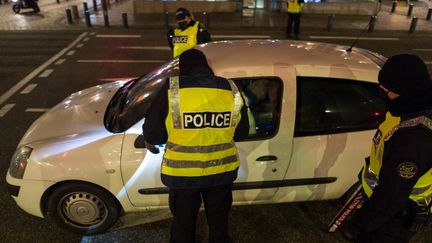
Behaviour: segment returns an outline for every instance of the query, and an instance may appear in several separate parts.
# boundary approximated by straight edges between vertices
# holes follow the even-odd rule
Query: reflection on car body
[[[373,131],[384,118],[384,103],[379,97],[376,78],[380,67],[385,58],[375,53],[356,48],[348,53],[345,46],[297,41],[254,40],[250,41],[227,41],[208,43],[197,47],[205,53],[216,75],[233,79],[246,100],[251,126],[249,138],[237,144],[241,163],[239,174],[234,186],[234,204],[269,203],[331,199],[340,197],[356,180],[356,168],[360,169],[363,159],[368,153]],[[146,149],[134,147],[134,143],[142,130],[143,118],[154,97],[169,77],[178,75],[178,59],[173,59],[150,74],[134,80],[115,82],[90,88],[73,94],[35,121],[23,137],[12,159],[7,178],[11,193],[18,205],[28,213],[41,217],[48,215],[68,229],[89,234],[101,232],[111,227],[122,213],[161,208],[167,208],[167,190],[160,181],[160,165],[162,154],[148,153]]]

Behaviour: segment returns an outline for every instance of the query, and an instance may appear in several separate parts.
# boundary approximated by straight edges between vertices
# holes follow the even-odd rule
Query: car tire
[[[20,12],[21,8],[22,7],[18,6],[18,4],[14,4],[13,6],[12,4],[12,8],[13,12],[18,13]]]
[[[48,217],[62,227],[70,231],[77,233],[89,235],[100,233],[105,231],[113,226],[120,216],[120,208],[116,199],[108,192],[102,188],[88,183],[68,183],[56,188],[50,195],[48,199],[47,212]]]

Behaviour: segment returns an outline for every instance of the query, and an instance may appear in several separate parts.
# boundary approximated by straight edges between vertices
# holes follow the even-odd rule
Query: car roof
[[[236,40],[232,41],[220,41],[203,44],[196,47],[205,53],[210,65],[214,68],[216,72],[223,70],[229,70],[233,68],[248,68],[279,65],[292,65],[298,70],[307,68],[332,67],[345,68],[350,70],[363,71],[377,73],[384,62],[386,58],[380,55],[361,48],[353,48],[352,51],[347,51],[348,46],[324,43],[304,41],[280,40]]]

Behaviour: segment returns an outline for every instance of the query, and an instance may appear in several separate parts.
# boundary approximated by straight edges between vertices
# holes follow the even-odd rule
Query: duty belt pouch
[[[431,205],[425,206],[414,205],[414,211],[412,223],[410,229],[411,232],[415,233],[420,231],[424,226],[428,224],[428,223],[431,219],[431,215],[430,210],[432,203],[429,204]]]

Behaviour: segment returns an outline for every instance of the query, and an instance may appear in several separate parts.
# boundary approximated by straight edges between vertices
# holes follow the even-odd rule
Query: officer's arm
[[[144,138],[147,143],[154,145],[162,144],[166,143],[168,137],[167,132],[165,125],[165,121],[167,116],[168,111],[167,88],[167,83],[159,92],[156,96],[154,101],[152,103],[146,114],[143,129]]]
[[[241,118],[239,123],[236,129],[234,137],[234,141],[239,141],[243,140],[247,138],[249,134],[249,124],[246,105],[243,105],[241,109]],[[245,102],[243,99],[243,103],[245,104]]]
[[[197,40],[198,44],[206,43],[211,41],[211,36],[208,30],[203,27],[205,26],[201,23],[199,23],[197,35]]]
[[[358,220],[363,231],[367,232],[371,232],[393,219],[396,215],[404,210],[412,190],[419,177],[427,171],[432,158],[429,146],[432,142],[432,135],[420,128],[413,129],[399,129],[384,146],[383,164],[379,174],[379,184],[375,189],[371,197],[358,212]]]
[[[172,27],[168,30],[167,34],[167,38],[168,44],[171,49],[173,49],[174,46],[173,45],[172,41],[174,34],[174,29]]]

